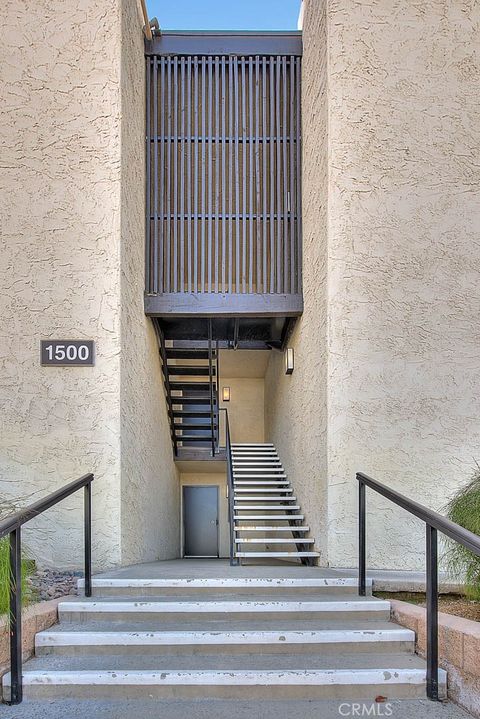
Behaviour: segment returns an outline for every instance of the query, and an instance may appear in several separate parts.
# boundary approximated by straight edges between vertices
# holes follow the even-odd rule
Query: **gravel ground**
[[[29,583],[32,590],[35,601],[49,600],[68,595],[77,595],[77,579],[84,575],[80,572],[66,571],[62,571],[51,569],[42,569],[35,571],[33,575],[29,578]]]

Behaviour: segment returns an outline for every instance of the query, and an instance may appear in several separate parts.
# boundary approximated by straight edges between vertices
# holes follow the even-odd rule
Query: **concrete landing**
[[[354,702],[327,701],[311,700],[280,701],[202,700],[189,701],[183,700],[150,700],[120,701],[84,699],[70,699],[62,700],[57,698],[53,701],[29,701],[15,707],[0,706],[0,717],[15,719],[82,719],[90,717],[97,719],[160,719],[184,719],[189,716],[198,719],[243,719],[261,717],[265,719],[339,719],[343,716],[353,716]],[[393,719],[462,719],[472,719],[470,715],[451,702],[436,703],[421,699],[414,700],[394,700],[389,703],[375,705],[376,713],[366,713],[372,706],[371,702],[366,702],[365,716],[376,717],[389,716]],[[359,700],[358,704],[362,707],[365,700]]]
[[[203,578],[278,578],[282,577],[299,578],[330,578],[355,577],[358,570],[353,568],[341,568],[307,567],[300,564],[271,559],[264,563],[259,560],[255,563],[231,568],[227,559],[176,559],[172,560],[154,562],[123,567],[95,575],[100,578],[144,579]],[[367,573],[373,584],[373,591],[402,592],[425,592],[425,573],[413,571],[369,569]],[[462,593],[462,584],[441,573],[439,573],[439,592],[444,593]]]

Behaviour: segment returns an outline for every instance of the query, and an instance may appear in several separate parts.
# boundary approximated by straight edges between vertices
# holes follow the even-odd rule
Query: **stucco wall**
[[[220,390],[220,407],[227,407],[232,442],[264,442],[265,433],[264,390],[264,378],[234,378],[222,377],[219,384]],[[229,402],[222,402],[222,391],[225,386],[231,387],[231,398]]]
[[[441,508],[453,489],[468,478],[480,442],[480,394],[478,366],[480,292],[480,217],[478,155],[480,136],[477,101],[480,75],[477,55],[480,8],[474,1],[432,0],[420,4],[409,0],[376,0],[367,4],[338,0],[326,3],[306,0],[304,22],[305,42],[303,113],[304,127],[304,267],[307,274],[325,240],[321,225],[310,243],[308,228],[319,213],[319,202],[309,205],[322,152],[313,152],[312,139],[323,137],[325,122],[320,110],[312,117],[312,97],[319,96],[323,88],[324,44],[315,32],[327,13],[328,71],[328,378],[315,371],[305,383],[297,382],[297,400],[276,399],[279,414],[270,421],[270,434],[284,441],[295,487],[305,505],[303,485],[311,466],[300,467],[304,448],[296,449],[294,421],[289,428],[290,414],[306,406],[307,416],[302,422],[307,434],[306,444],[315,441],[316,407],[307,404],[317,381],[328,388],[328,558],[331,565],[352,566],[356,560],[356,471],[361,469],[435,509]],[[400,511],[368,495],[370,563],[375,566],[409,568],[424,566],[423,527]],[[297,368],[309,361],[307,349],[299,351],[300,336],[308,337],[307,318],[322,325],[322,311],[319,321],[306,313],[294,337]],[[306,311],[313,309],[306,276]],[[318,292],[323,294],[323,272],[318,271]],[[319,360],[325,356],[321,350],[311,350]]]
[[[326,24],[325,7],[320,3],[306,8],[302,81],[303,189],[303,285],[305,309],[289,342],[295,353],[295,369],[292,375],[285,375],[283,354],[272,351],[265,379],[265,407],[266,441],[274,442],[291,481],[296,495],[306,515],[323,563],[327,562],[327,520],[328,512],[326,491],[327,479],[327,379],[326,333],[327,311],[326,298],[327,266],[327,115],[326,88]]]
[[[88,471],[94,471],[93,558],[98,568],[155,554],[171,554],[179,542],[162,543],[158,532],[146,541],[147,531],[178,506],[178,486],[173,497],[173,464],[165,440],[165,403],[161,391],[153,333],[141,314],[143,273],[143,54],[141,44],[141,22],[135,3],[119,0],[72,2],[54,0],[22,3],[6,0],[2,7],[3,33],[0,48],[0,82],[3,90],[0,111],[0,204],[2,246],[0,256],[0,495],[39,497]],[[25,538],[38,560],[64,567],[82,563],[82,497],[73,497],[35,522],[43,531],[29,531]],[[39,359],[40,338],[90,338],[96,340],[96,363],[94,368],[40,368]],[[137,498],[139,490],[149,495],[149,504]],[[163,493],[153,491],[160,480],[165,481]],[[153,455],[146,458],[146,446],[155,448]]]
[[[330,509],[336,520],[331,524],[330,557],[334,563],[349,564],[354,542],[354,471],[360,468],[438,510],[454,487],[467,479],[480,443],[480,377],[478,369],[480,298],[480,176],[477,162],[480,140],[477,97],[480,86],[478,40],[480,5],[458,0],[431,0],[420,5],[410,0],[381,1],[353,6],[346,0],[329,4],[329,110],[330,116],[329,273],[329,416],[329,453]],[[377,521],[369,526],[374,562],[386,566],[412,567],[423,562],[423,528],[392,507],[376,512]]]
[[[121,461],[122,503],[121,507],[122,559],[124,563],[179,557],[179,484],[173,457],[157,341],[151,320],[143,314],[145,220],[145,141],[145,75],[143,58],[144,40],[136,2],[124,0],[122,6],[121,108],[122,112],[121,157],[122,181],[121,205]]]

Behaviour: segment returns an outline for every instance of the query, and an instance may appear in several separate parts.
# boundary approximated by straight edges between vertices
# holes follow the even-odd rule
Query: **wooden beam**
[[[213,317],[293,317],[300,316],[303,311],[303,298],[301,294],[294,295],[270,293],[266,294],[204,293],[168,293],[160,295],[144,295],[145,315],[155,317],[188,317],[192,316]]]

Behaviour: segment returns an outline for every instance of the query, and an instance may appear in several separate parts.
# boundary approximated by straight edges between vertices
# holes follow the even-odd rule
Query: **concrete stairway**
[[[164,698],[291,699],[373,699],[380,694],[391,699],[401,697],[423,697],[425,689],[425,663],[414,654],[414,633],[390,622],[390,603],[370,597],[358,598],[354,579],[325,578],[313,568],[311,577],[288,576],[288,568],[281,578],[264,578],[252,575],[211,579],[139,579],[123,578],[94,580],[95,597],[90,600],[76,598],[59,604],[60,624],[36,636],[36,657],[24,666],[24,693],[26,700],[76,697],[126,699]],[[9,675],[2,680],[8,695]]]
[[[310,530],[305,524],[291,486],[274,445],[269,443],[253,444],[232,444],[232,455],[234,490],[236,556],[242,560],[248,560],[275,558],[286,559],[296,559],[306,564],[314,564],[320,554],[313,550],[314,538],[306,536]]]

